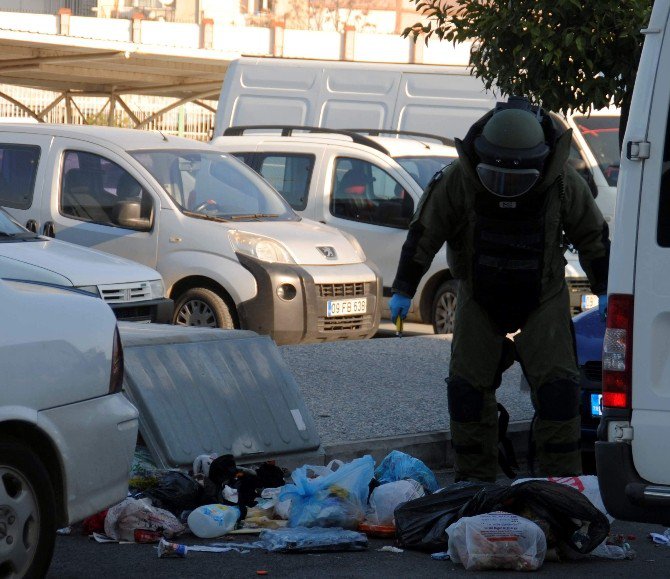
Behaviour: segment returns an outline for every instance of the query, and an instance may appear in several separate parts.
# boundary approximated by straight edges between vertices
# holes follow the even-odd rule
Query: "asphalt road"
[[[281,353],[293,371],[314,417],[323,442],[332,444],[382,436],[401,437],[408,434],[447,429],[448,423],[444,378],[447,374],[450,341],[448,336],[433,336],[429,327],[409,325],[403,338],[282,347]],[[252,551],[246,554],[232,552],[220,554],[191,552],[185,559],[158,559],[155,546],[134,544],[99,544],[77,533],[58,537],[49,577],[66,579],[155,577],[168,578],[257,576],[260,570],[272,577],[408,577],[479,576],[449,562],[434,561],[426,554],[409,551],[401,553],[379,552],[380,547],[393,544],[392,540],[372,540],[366,552],[291,555]],[[662,526],[615,522],[612,532],[635,536],[632,544],[638,555],[633,561],[609,561],[590,558],[575,562],[547,562],[538,573],[547,577],[670,577],[670,547],[655,546],[647,538],[649,532],[663,532]],[[519,369],[513,367],[506,375],[498,395],[510,412],[514,421],[530,418],[531,410],[527,395],[518,391]],[[182,539],[185,544],[205,544],[209,542],[190,537]],[[450,472],[437,472],[440,483],[450,482]],[[393,337],[391,324],[384,324],[380,334]],[[515,573],[498,572],[496,576],[519,576]]]

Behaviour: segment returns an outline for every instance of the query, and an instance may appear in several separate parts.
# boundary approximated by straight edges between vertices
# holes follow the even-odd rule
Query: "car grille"
[[[357,331],[368,331],[372,328],[373,322],[373,316],[369,314],[363,314],[359,315],[344,316],[333,318],[321,317],[317,319],[317,330],[320,332],[334,332]]]
[[[323,284],[318,284],[319,292],[320,297],[328,298],[353,297],[364,296],[370,292],[369,288],[370,284],[366,282],[360,282],[356,283]]]
[[[150,306],[120,306],[116,306],[111,308],[118,320],[122,321],[151,322],[153,319],[153,314],[154,308]]]
[[[136,283],[118,284],[98,286],[102,299],[109,304],[123,303],[143,301],[151,299],[151,289],[149,284],[144,282],[138,282]]]
[[[602,382],[602,362],[598,361],[592,361],[584,363],[583,370],[584,374],[590,381],[597,382]]]

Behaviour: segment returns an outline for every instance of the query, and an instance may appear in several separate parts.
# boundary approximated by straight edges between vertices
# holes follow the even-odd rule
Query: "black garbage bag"
[[[495,485],[480,490],[460,511],[459,518],[498,511],[504,511],[524,517],[538,524],[545,534],[548,548],[565,546],[582,554],[589,553],[608,536],[610,528],[609,522],[605,515],[593,505],[589,499],[572,487],[551,481],[541,480],[532,480],[508,487]]]
[[[156,506],[167,510],[178,516],[184,511],[193,510],[201,504],[201,499],[202,487],[191,477],[179,471],[166,471],[159,474],[157,486],[146,490],[143,494],[151,498]]]
[[[475,482],[457,482],[449,485],[433,494],[406,502],[397,507],[394,513],[397,543],[402,547],[430,552],[446,551],[448,544],[448,538],[445,531],[448,526],[459,518],[459,510],[481,490],[495,485],[491,483]]]

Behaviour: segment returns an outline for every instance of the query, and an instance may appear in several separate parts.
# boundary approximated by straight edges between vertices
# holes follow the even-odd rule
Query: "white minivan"
[[[615,222],[616,228],[611,251],[607,324],[603,348],[603,412],[596,445],[596,457],[599,482],[605,506],[612,515],[621,519],[670,524],[670,461],[665,449],[670,436],[670,77],[670,3],[656,1],[649,24],[643,31],[646,37],[634,89],[632,104],[623,143]]]
[[[365,338],[375,335],[379,322],[381,285],[377,271],[353,237],[328,226],[299,217],[269,184],[238,160],[201,142],[150,132],[99,126],[37,125],[0,125],[0,149],[22,147],[34,151],[34,161],[26,170],[25,182],[35,185],[11,189],[18,198],[9,210],[22,224],[32,220],[37,227],[49,224],[58,239],[94,248],[148,265],[162,273],[169,297],[176,303],[173,320],[176,324],[247,329],[270,335],[279,344]],[[24,192],[35,190],[31,197]]]
[[[123,352],[113,313],[103,302],[82,291],[48,284],[13,280],[0,280],[0,317],[3,321],[0,336],[0,370],[2,374],[0,393],[0,577],[44,577],[49,567],[57,529],[82,520],[121,500],[127,495],[129,474],[138,434],[138,412],[121,391],[123,379]]]

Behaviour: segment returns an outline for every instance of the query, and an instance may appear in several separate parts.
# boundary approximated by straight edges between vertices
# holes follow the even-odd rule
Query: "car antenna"
[[[162,137],[165,142],[169,141],[168,140],[168,139],[164,133],[158,128],[156,128],[156,129]]]

